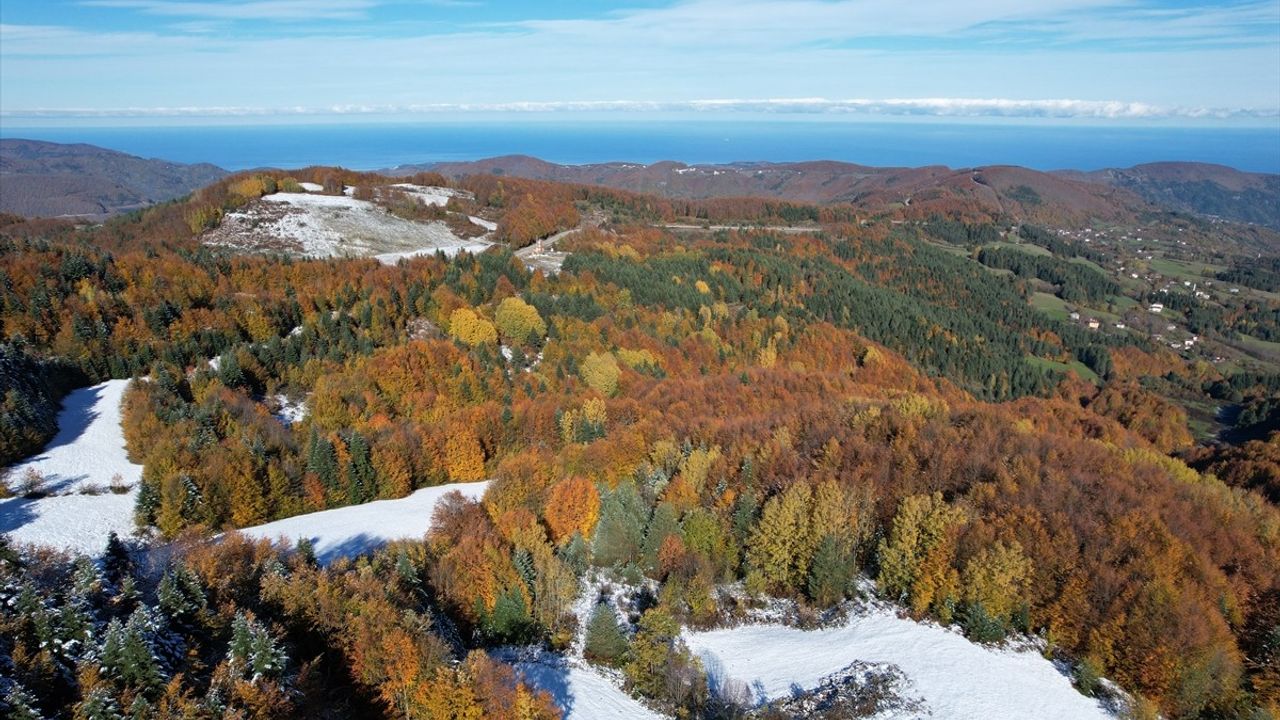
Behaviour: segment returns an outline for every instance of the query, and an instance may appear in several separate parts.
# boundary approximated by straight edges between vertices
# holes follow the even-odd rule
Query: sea
[[[1010,163],[1042,170],[1070,169],[1090,170],[1159,161],[1191,161],[1217,163],[1248,171],[1280,173],[1280,125],[1259,127],[1151,126],[998,122],[813,120],[641,118],[588,120],[555,117],[535,119],[464,119],[423,122],[297,123],[92,127],[39,127],[0,123],[0,137],[92,144],[145,157],[187,163],[208,162],[232,171],[263,167],[293,168],[311,165],[335,165],[357,170],[383,169],[408,164],[468,160],[519,153],[563,164],[673,160],[687,163],[776,162],[815,160],[838,160],[873,166],[944,165],[957,168]]]

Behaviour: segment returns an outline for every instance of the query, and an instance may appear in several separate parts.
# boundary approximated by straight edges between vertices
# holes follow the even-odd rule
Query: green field
[[[1078,361],[1073,361],[1069,363],[1065,363],[1032,356],[1027,356],[1026,361],[1033,366],[1041,368],[1065,372],[1075,372],[1078,376],[1087,381],[1095,383],[1099,382],[1099,377],[1094,371]]]
[[[1061,321],[1069,321],[1069,310],[1065,302],[1060,298],[1053,294],[1042,292],[1034,292],[1030,299],[1030,303],[1033,307],[1049,316],[1050,318]]]

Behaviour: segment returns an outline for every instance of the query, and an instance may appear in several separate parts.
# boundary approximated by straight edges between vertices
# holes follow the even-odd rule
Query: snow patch
[[[103,551],[110,531],[127,537],[134,529],[133,514],[142,467],[128,460],[121,424],[121,400],[130,380],[111,380],[101,384],[73,391],[65,397],[58,418],[59,432],[40,453],[13,467],[11,478],[18,479],[30,468],[39,472],[44,478],[43,491],[49,496],[36,499],[14,498],[0,501],[0,533],[7,533],[16,542],[43,545],[67,551],[95,555]],[[119,474],[119,487],[129,488],[129,492],[117,494],[111,491],[113,480]]]
[[[309,182],[301,182],[297,184],[305,191],[315,193],[322,192],[324,188],[320,184]]]
[[[809,631],[778,625],[762,625],[684,634],[687,645],[703,662],[714,684],[745,684],[757,702],[789,697],[795,689],[813,689],[823,680],[856,662],[897,667],[907,678],[904,695],[922,700],[925,713],[954,720],[984,720],[1034,718],[1046,720],[1102,720],[1113,717],[1095,700],[1081,695],[1052,663],[1035,652],[987,647],[970,642],[956,631],[899,617],[891,606],[880,603],[862,607],[841,627]],[[921,717],[915,712],[901,717]]]
[[[284,394],[277,394],[273,397],[277,410],[273,414],[284,426],[288,427],[306,418],[308,414],[305,399],[295,401],[291,400]]]
[[[491,244],[483,239],[457,237],[444,221],[418,222],[398,217],[372,202],[344,195],[276,193],[254,201],[237,211],[226,215],[219,226],[203,236],[205,243],[250,251],[284,252],[313,257],[377,257],[389,265],[401,258],[443,251],[449,256],[464,250],[480,252]]]
[[[448,493],[456,491],[473,500],[478,500],[487,488],[488,481],[471,483],[455,483],[421,489],[404,498],[379,501],[300,515],[240,530],[249,537],[272,540],[283,540],[291,544],[302,537],[312,542],[318,560],[325,563],[339,557],[365,554],[393,540],[420,539],[429,530],[433,511],[440,500]]]

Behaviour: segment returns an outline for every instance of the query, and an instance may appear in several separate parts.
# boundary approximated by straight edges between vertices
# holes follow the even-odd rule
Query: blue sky
[[[807,0],[781,3],[758,0],[638,0],[624,3],[431,0],[6,0],[0,4],[0,120],[5,123],[138,121],[179,122],[201,119],[257,121],[265,117],[413,118],[478,113],[554,115],[569,112],[634,116],[656,112],[849,117],[1002,117],[1123,122],[1280,125],[1280,0]]]

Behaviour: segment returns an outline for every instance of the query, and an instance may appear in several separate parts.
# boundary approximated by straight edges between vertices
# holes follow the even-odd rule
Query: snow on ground
[[[425,248],[409,251],[379,254],[374,256],[379,262],[388,265],[394,265],[401,260],[421,256],[430,256],[439,251],[444,253],[446,257],[453,257],[460,252],[465,251],[473,254],[477,254],[484,251],[490,247],[490,243],[482,241],[474,241],[469,244],[464,244],[452,247],[442,248]]]
[[[857,661],[897,666],[909,679],[903,695],[921,699],[934,718],[985,720],[1036,718],[1044,720],[1101,720],[1112,717],[1096,700],[1080,695],[1052,663],[1033,651],[989,648],[971,642],[958,633],[931,623],[921,623],[898,617],[891,606],[876,603],[857,612],[841,627],[809,631],[778,625],[760,625],[685,634],[689,648],[701,658],[714,683],[734,679],[748,686],[758,702],[790,696],[795,688],[812,689],[823,678]],[[914,712],[904,717],[922,717]]]
[[[352,257],[378,256],[384,262],[393,263],[400,258],[442,250],[450,256],[464,249],[477,253],[491,244],[479,238],[459,238],[443,221],[417,222],[397,217],[374,203],[348,196],[298,193],[276,193],[252,202],[235,212],[227,213],[219,226],[203,236],[205,243],[252,251],[284,252],[317,257],[341,256]]]
[[[7,533],[15,542],[41,544],[69,551],[96,554],[103,551],[110,531],[127,537],[134,529],[133,513],[142,467],[128,461],[120,422],[121,400],[129,380],[112,380],[98,385],[73,391],[65,397],[58,418],[59,431],[42,452],[12,467],[11,482],[19,480],[29,467],[39,471],[45,480],[43,491],[49,496],[36,499],[14,498],[0,501],[0,533]],[[109,490],[116,474],[129,492],[117,494]],[[98,494],[81,494],[87,490]]]
[[[288,427],[306,418],[308,411],[305,398],[301,400],[293,401],[283,394],[276,394],[273,398],[277,409],[274,415],[282,424]]]
[[[489,481],[472,483],[455,483],[421,489],[406,497],[393,500],[384,500],[301,515],[240,530],[250,537],[285,541],[291,544],[302,538],[311,539],[318,561],[328,562],[339,557],[363,554],[394,540],[422,538],[429,529],[433,510],[443,496],[455,490],[472,499],[480,499]]]
[[[557,705],[563,710],[565,720],[595,720],[603,718],[614,720],[660,720],[663,716],[651,710],[619,688],[617,684],[581,660],[568,660],[556,654],[541,652],[517,657],[500,657],[512,663],[519,674],[530,684],[551,694]]]
[[[324,188],[320,184],[308,182],[301,182],[297,184],[304,190],[308,192],[322,192]]]
[[[468,193],[462,192],[446,187],[417,185],[408,183],[398,183],[391,186],[415,196],[426,204],[444,207],[452,197],[469,197]]]

